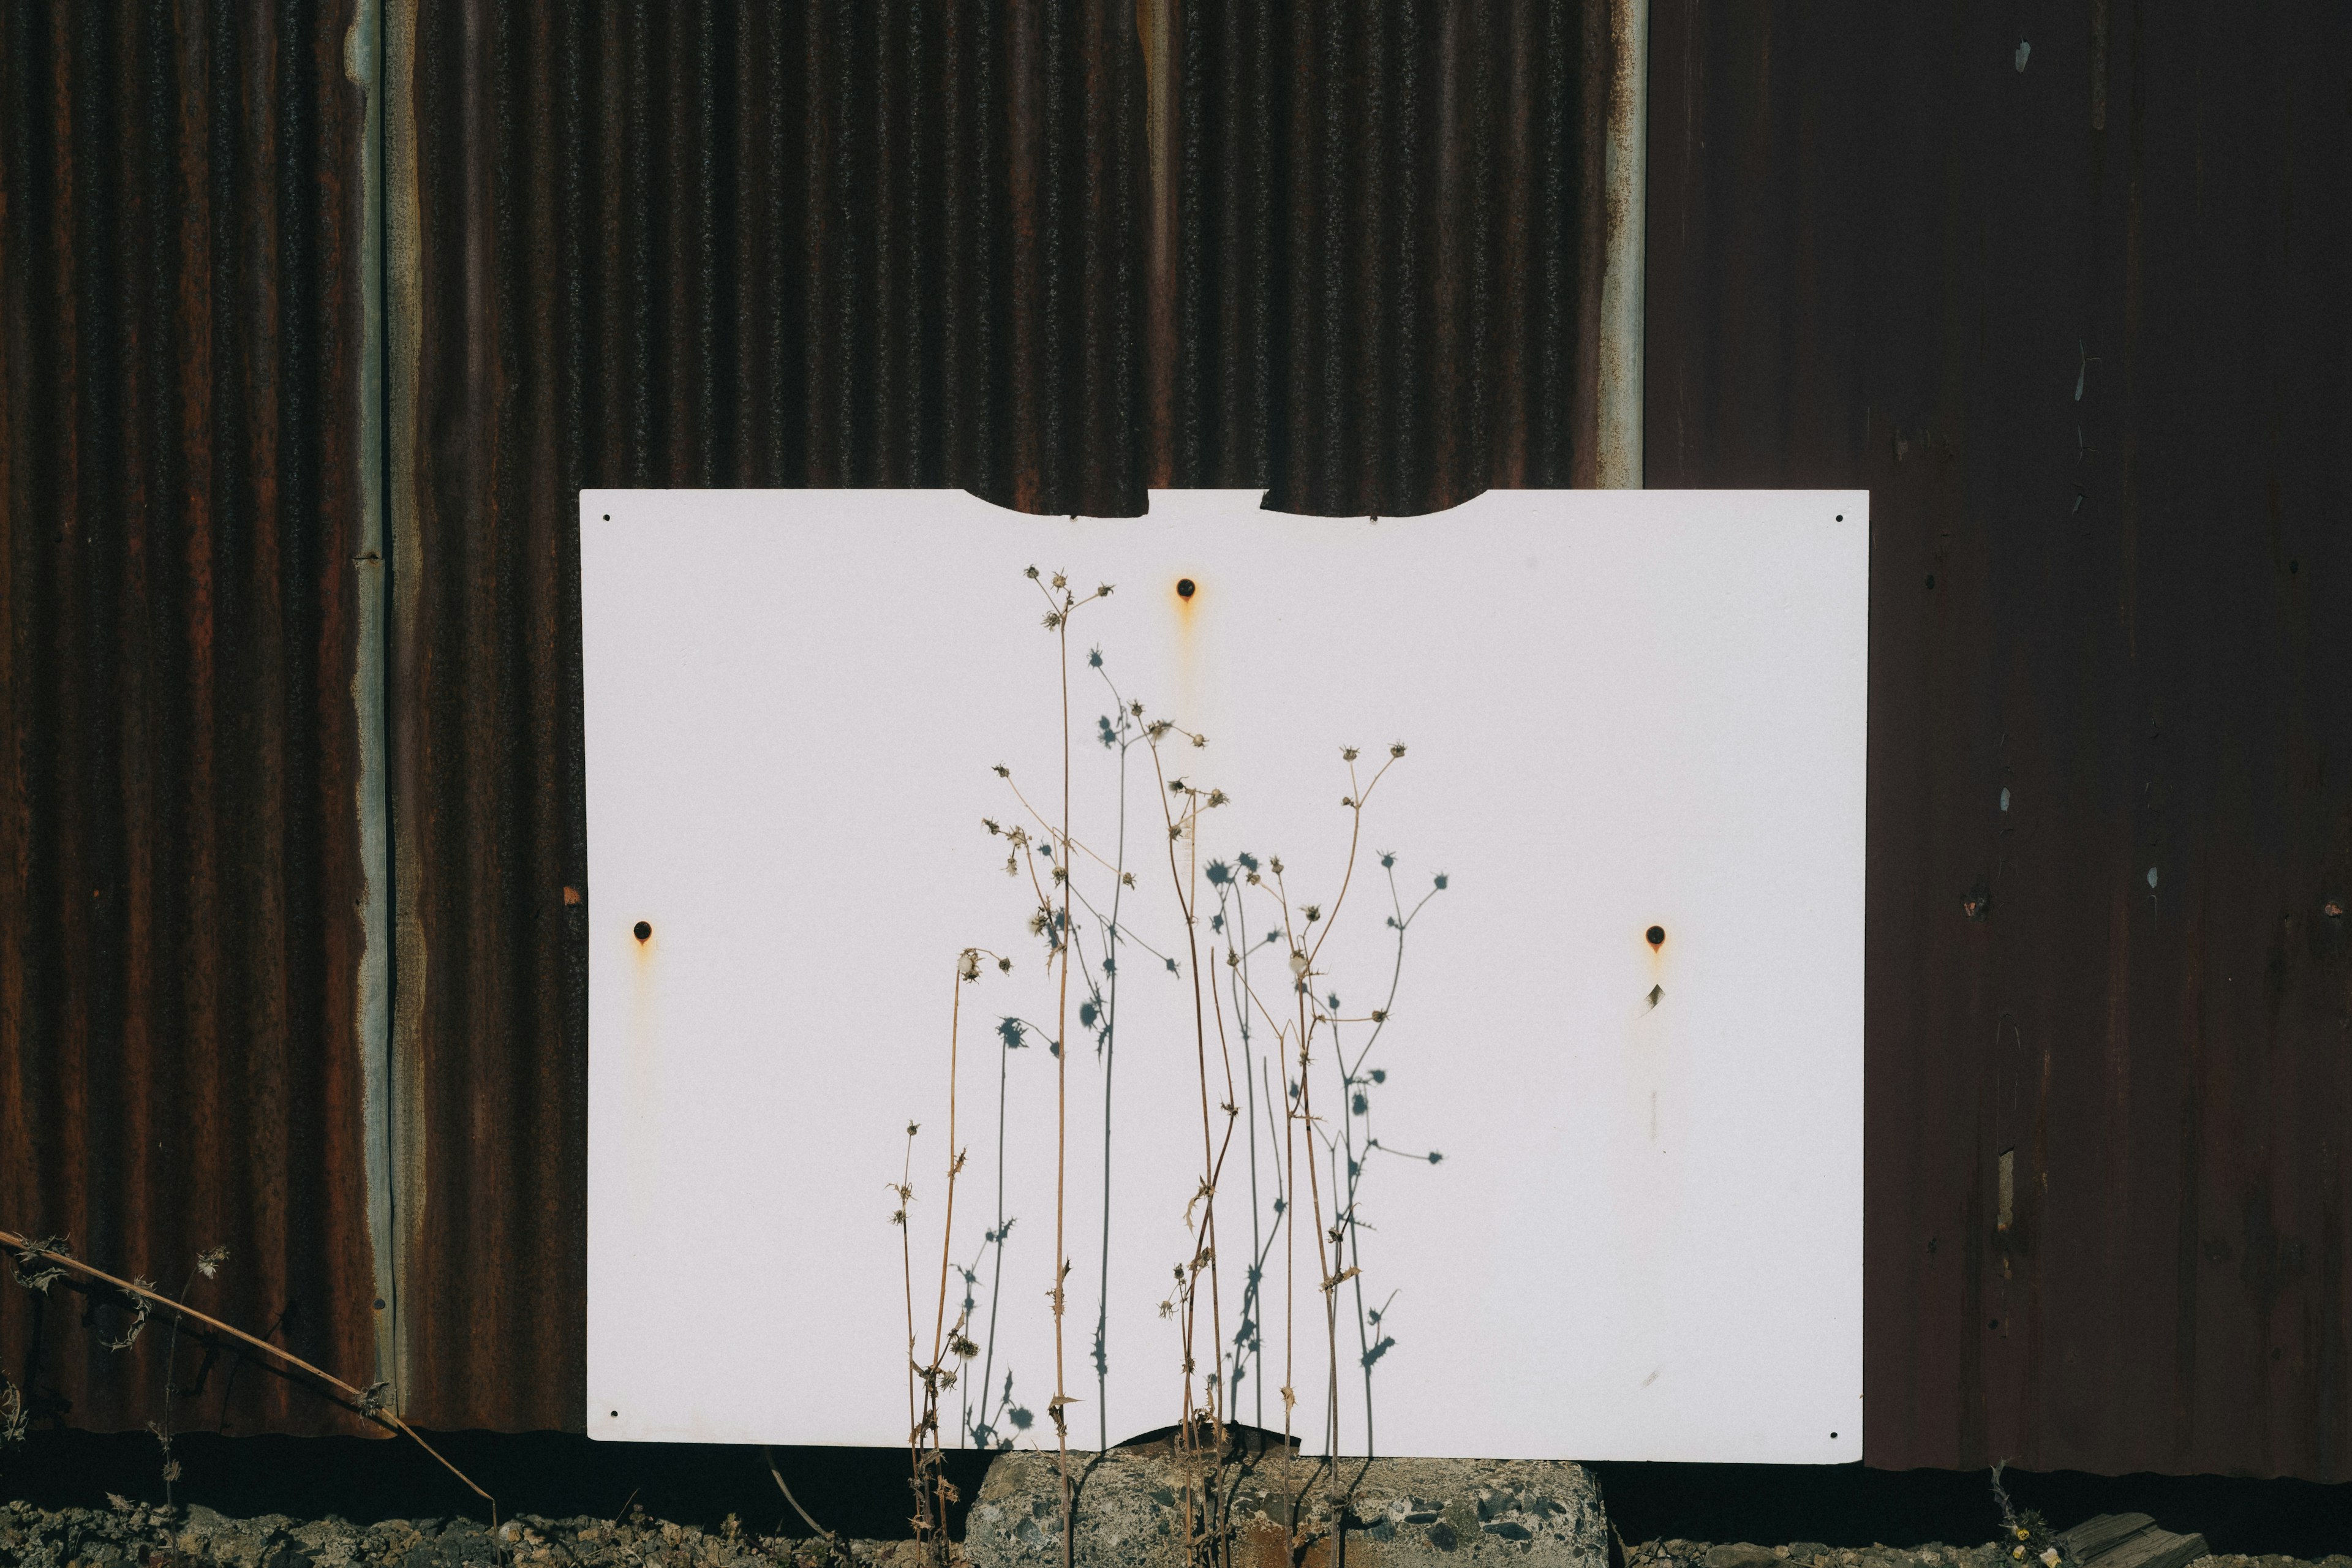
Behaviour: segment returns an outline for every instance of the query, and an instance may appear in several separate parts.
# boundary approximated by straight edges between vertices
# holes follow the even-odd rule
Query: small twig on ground
[[[762,1453],[772,1476],[789,1504],[816,1535],[824,1540],[831,1552],[838,1552],[838,1538],[816,1521],[798,1500],[781,1474],[771,1447],[763,1446]]]

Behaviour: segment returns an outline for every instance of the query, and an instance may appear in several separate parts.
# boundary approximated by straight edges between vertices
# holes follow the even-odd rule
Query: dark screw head
[[[1665,931],[1662,926],[1654,924],[1647,929],[1645,939],[1654,949],[1661,947],[1665,940]]]
[[[641,920],[634,926],[634,934],[640,942],[647,941],[652,933],[652,928],[649,922]]]
[[[1187,577],[1179,580],[1175,589],[1181,598],[1189,599],[1193,596],[1196,591],[1196,584],[1192,579]]]

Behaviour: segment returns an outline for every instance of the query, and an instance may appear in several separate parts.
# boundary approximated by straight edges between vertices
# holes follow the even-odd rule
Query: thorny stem
[[[167,1507],[171,1505],[176,1471],[171,1454],[173,1437],[172,1422],[172,1406],[175,1392],[176,1347],[183,1318],[175,1314],[173,1319],[164,1373],[161,1418],[157,1432],[163,1457],[163,1475]],[[202,1255],[187,1275],[178,1299],[183,1309],[194,1279],[206,1266],[205,1258],[215,1255]]]
[[[36,1257],[173,1311],[178,1315],[263,1352],[342,1392],[357,1402],[357,1414],[406,1435],[477,1495],[490,1504],[496,1524],[496,1500],[430,1445],[394,1411],[377,1405],[367,1393],[273,1344],[147,1288],[124,1280],[69,1255],[43,1248],[25,1236],[0,1228],[0,1246],[15,1251],[28,1263]]]
[[[956,1182],[964,1160],[957,1143],[958,1086],[960,1079],[960,1010],[962,985],[979,973],[979,950],[968,948],[957,957],[951,1008],[948,1153],[945,1206],[932,1355],[927,1367],[914,1366],[910,1262],[908,1268],[910,1426],[918,1539],[934,1547],[932,1555],[943,1563],[947,1556],[946,1525],[952,1490],[940,1458],[939,1400],[946,1355],[968,1349],[965,1333],[967,1313],[961,1313],[951,1342],[943,1324],[949,1277],[952,1268],[953,1210]],[[920,1418],[912,1416],[912,1377],[919,1373],[924,1391]],[[902,1249],[910,1259],[910,1242],[902,1234]],[[908,1190],[902,1185],[902,1228]],[[909,1130],[909,1170],[913,1128]]]

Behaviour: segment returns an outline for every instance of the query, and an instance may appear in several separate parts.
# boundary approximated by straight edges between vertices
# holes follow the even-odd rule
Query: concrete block
[[[1607,1568],[1609,1531],[1597,1488],[1583,1468],[1570,1462],[1409,1459],[1342,1460],[1337,1468],[1276,1447],[1255,1458],[1228,1461],[1205,1478],[1213,1487],[1209,1532],[1232,1547],[1214,1559],[1242,1568],[1289,1568],[1295,1530],[1301,1568]],[[1078,1479],[1075,1563],[1081,1568],[1177,1568],[1185,1562],[1188,1489],[1186,1459],[1161,1447],[1071,1456],[1072,1474]],[[1018,1452],[1003,1455],[992,1464],[968,1517],[963,1551],[974,1568],[1059,1568],[1061,1512],[1057,1462],[1052,1454]]]

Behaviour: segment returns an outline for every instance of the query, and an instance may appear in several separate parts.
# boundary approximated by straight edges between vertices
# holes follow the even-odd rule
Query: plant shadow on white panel
[[[1096,1448],[1173,1426],[1179,1448],[1237,1426],[1292,1434],[1311,1453],[1834,1462],[1859,1457],[1863,845],[1867,499],[1856,493],[1494,493],[1441,516],[1357,523],[1265,514],[1251,492],[1163,492],[1145,520],[1025,518],[940,492],[586,491],[582,503],[592,922],[589,1431],[623,1439]]]

